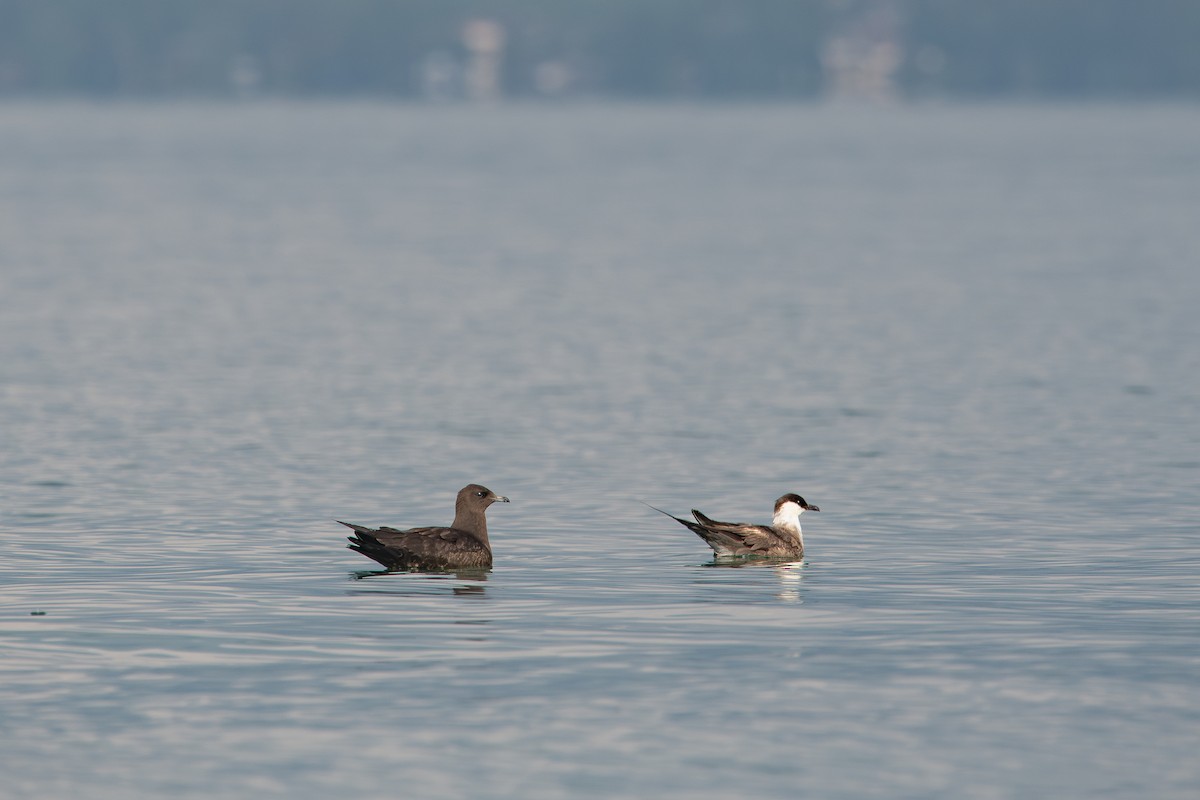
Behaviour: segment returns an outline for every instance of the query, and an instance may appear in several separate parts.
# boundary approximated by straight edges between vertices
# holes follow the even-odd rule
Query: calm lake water
[[[266,103],[259,105],[0,105],[0,772],[8,798],[774,798],[1193,798],[1200,789],[1200,263],[1200,107],[444,107]],[[496,567],[484,576],[374,574],[333,520],[400,526],[449,523],[456,489],[476,480],[513,500],[490,510]],[[641,504],[765,522],[777,495],[796,490],[823,509],[804,518],[808,555],[804,565],[717,567],[699,538]]]

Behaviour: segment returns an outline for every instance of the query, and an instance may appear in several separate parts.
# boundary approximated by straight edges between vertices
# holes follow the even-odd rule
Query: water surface
[[[0,107],[0,757],[8,797],[629,797],[1189,797],[1200,787],[1194,744],[1200,717],[1200,592],[1197,588],[1200,342],[1200,109],[1170,106],[917,108],[611,106],[470,108],[268,103],[256,105],[5,105]],[[375,575],[332,520],[403,526],[449,522],[455,490],[475,480],[514,500],[489,512],[497,565],[487,575]],[[809,554],[802,566],[713,567],[701,540],[640,503],[761,522],[785,491],[799,491],[823,510],[803,517]]]

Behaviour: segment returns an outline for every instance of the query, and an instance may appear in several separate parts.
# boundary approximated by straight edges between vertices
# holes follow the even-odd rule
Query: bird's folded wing
[[[486,549],[478,539],[468,532],[453,528],[441,527],[428,527],[400,530],[382,526],[374,536],[385,547],[403,550],[418,556],[437,556],[449,549],[456,551]]]

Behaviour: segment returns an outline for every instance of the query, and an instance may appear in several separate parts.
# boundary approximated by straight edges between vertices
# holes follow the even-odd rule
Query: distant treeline
[[[1200,96],[1200,0],[0,0],[0,95],[374,95],[432,98],[562,96],[810,97],[829,92],[850,95]]]

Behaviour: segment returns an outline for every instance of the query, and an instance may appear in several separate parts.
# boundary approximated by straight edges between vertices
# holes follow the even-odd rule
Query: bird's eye
[[[486,493],[482,491],[478,491],[480,492],[476,492],[476,495],[480,497],[485,497]]]

